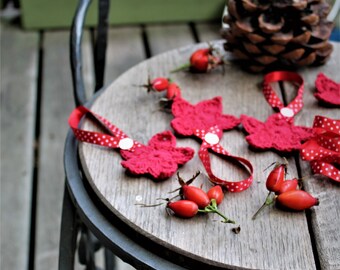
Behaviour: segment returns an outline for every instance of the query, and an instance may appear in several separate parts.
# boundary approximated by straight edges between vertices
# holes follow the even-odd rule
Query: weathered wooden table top
[[[272,207],[264,210],[255,221],[250,218],[263,202],[267,194],[265,183],[267,173],[263,170],[273,162],[282,160],[280,155],[271,151],[257,152],[250,150],[241,129],[235,129],[223,133],[221,144],[232,154],[244,157],[251,161],[254,167],[254,182],[250,188],[240,193],[225,193],[225,199],[218,208],[229,217],[237,221],[236,225],[221,223],[216,215],[199,215],[191,219],[181,219],[167,215],[164,206],[142,208],[135,203],[153,204],[160,198],[170,197],[168,192],[179,187],[175,175],[169,179],[161,182],[155,182],[145,177],[135,177],[127,175],[120,163],[122,159],[118,152],[83,143],[80,148],[81,160],[90,183],[95,192],[111,211],[137,232],[161,244],[164,248],[180,253],[195,260],[220,267],[240,269],[318,269],[340,269],[340,200],[340,186],[326,178],[311,175],[309,164],[296,158],[296,155],[287,156],[289,163],[288,170],[290,178],[304,176],[304,188],[320,200],[320,205],[307,212],[286,212]],[[134,85],[144,85],[149,77],[168,76],[170,70],[186,61],[199,44],[182,48],[164,53],[143,62],[129,70],[107,87],[90,109],[106,118],[135,140],[146,144],[153,135],[164,130],[171,130],[170,123],[172,115],[160,110],[158,102],[162,93],[147,93],[145,89]],[[219,96],[223,97],[223,112],[237,116],[245,114],[264,121],[273,113],[257,84],[262,81],[262,76],[245,73],[233,65],[226,65],[224,74],[220,69],[207,74],[193,74],[185,72],[171,74],[171,79],[179,84],[184,98],[194,104],[202,100]],[[320,107],[313,95],[315,78],[320,71],[336,81],[340,81],[339,65],[340,44],[334,44],[333,56],[325,66],[299,70],[305,81],[304,108],[295,118],[295,123],[299,125],[312,126],[315,114],[340,119],[340,109]],[[195,157],[178,170],[184,178],[189,178],[198,170],[205,172],[197,154],[200,143],[192,138],[177,138],[177,146],[188,146],[195,149]],[[242,179],[247,175],[222,159],[212,158],[214,173],[228,179]],[[195,186],[202,185],[206,190],[210,185],[204,172],[195,182]],[[86,121],[84,129],[96,129],[90,121]],[[239,225],[241,229],[239,234],[233,233],[231,229]],[[286,95],[294,95],[295,91]]]

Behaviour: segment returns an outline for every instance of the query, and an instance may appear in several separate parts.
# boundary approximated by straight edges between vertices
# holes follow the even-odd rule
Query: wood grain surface
[[[340,232],[339,228],[340,220],[340,184],[327,178],[319,175],[311,176],[311,170],[308,162],[301,161],[301,167],[303,174],[306,178],[304,182],[306,190],[320,199],[320,205],[311,210],[312,220],[312,224],[314,235],[322,269],[331,269],[333,270],[340,269]],[[320,70],[327,76],[339,83],[340,81],[339,63],[340,55],[340,43],[334,43],[334,50],[331,59],[324,67],[320,68],[305,69],[301,73],[306,83],[305,85],[304,112],[296,118],[298,124],[312,126],[315,115],[320,115],[335,119],[340,119],[340,108],[328,108],[319,105],[313,94],[315,91],[315,79]]]
[[[265,186],[266,172],[262,171],[272,162],[282,160],[279,155],[271,151],[255,152],[249,149],[241,130],[232,130],[224,133],[221,143],[227,150],[236,155],[244,156],[252,162],[255,168],[253,185],[246,191],[236,194],[228,193],[220,208],[226,215],[236,220],[241,227],[241,233],[236,235],[230,231],[234,226],[219,222],[217,217],[210,215],[201,215],[189,220],[167,216],[164,207],[152,208],[140,208],[136,203],[152,204],[160,197],[169,197],[168,192],[178,187],[175,176],[163,182],[154,182],[145,177],[134,177],[127,175],[120,165],[121,158],[117,152],[86,144],[81,145],[81,156],[87,176],[93,188],[106,205],[120,218],[139,233],[162,244],[163,248],[172,250],[207,264],[230,268],[253,269],[313,269],[317,267],[313,253],[307,219],[304,212],[295,213],[279,211],[275,208],[267,209],[254,221],[250,218],[264,200],[267,192]],[[139,64],[125,73],[112,83],[93,105],[92,110],[105,117],[134,139],[146,144],[153,134],[170,128],[171,115],[159,110],[158,103],[161,94],[147,94],[143,88],[132,87],[136,84],[144,84],[147,77],[164,76],[174,67],[182,64],[198,46],[189,46],[165,53]],[[245,73],[232,66],[227,66],[224,74],[220,69],[208,74],[175,73],[170,77],[181,86],[184,98],[193,103],[219,95],[223,97],[224,113],[236,115],[247,114],[263,121],[273,113],[257,85],[263,77]],[[213,168],[217,175],[236,180],[244,176],[238,169],[218,159],[213,159]],[[188,178],[198,170],[205,171],[196,155],[191,161],[179,170],[183,177]],[[311,125],[311,120],[306,121],[314,114],[314,108],[307,104],[304,110],[297,116],[297,122]],[[191,138],[177,138],[177,144],[181,146],[191,146],[197,151],[200,143]],[[297,177],[297,170],[293,157],[289,157],[289,174]],[[329,248],[327,261],[336,267],[333,243]],[[331,60],[326,66],[313,69],[315,73],[321,70],[336,69],[337,64]],[[204,174],[197,180],[196,185],[202,184],[206,190],[209,186]],[[316,208],[312,214],[314,230],[320,223],[314,221],[320,208]],[[306,85],[312,85],[315,76],[305,77]],[[93,124],[87,121],[83,128],[94,129]],[[313,98],[310,92],[306,91],[305,100]],[[321,232],[320,237],[330,244],[327,238]],[[339,191],[335,186],[334,191],[338,197]],[[335,46],[337,54],[340,46]]]
[[[1,22],[1,120],[1,199],[1,214],[0,218],[1,236],[1,247],[0,268],[7,269],[26,269],[29,261],[30,233],[31,218],[32,182],[34,163],[34,150],[35,144],[34,140],[37,91],[38,61],[38,52],[39,36],[37,32],[25,32]]]

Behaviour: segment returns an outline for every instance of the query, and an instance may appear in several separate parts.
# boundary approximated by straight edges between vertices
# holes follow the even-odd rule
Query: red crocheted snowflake
[[[212,99],[202,101],[194,105],[179,97],[175,99],[172,105],[172,113],[174,118],[171,122],[172,128],[179,134],[186,136],[190,136],[194,134],[194,131],[198,129],[203,130],[207,130],[213,126],[218,126],[221,131],[231,129],[238,125],[241,121],[239,119],[231,115],[222,114],[223,107],[222,104],[222,97],[216,97]],[[222,134],[218,134],[219,138]]]
[[[314,94],[315,97],[322,102],[327,103],[325,104],[340,106],[340,83],[337,83],[324,75],[325,74],[321,73],[320,74],[319,73],[315,82],[316,91]]]
[[[159,133],[153,136],[148,143],[148,145],[140,145],[134,148],[134,151],[122,150],[121,155],[125,160],[121,162],[122,166],[132,173],[138,175],[149,174],[156,180],[163,180],[170,177],[172,175],[177,171],[179,165],[183,165],[192,158],[194,154],[194,150],[188,147],[176,147],[176,137],[169,131],[164,131],[166,132]]]
[[[313,131],[311,128],[300,126],[294,126],[293,121],[288,121],[278,115],[280,114],[274,114],[267,119],[266,122],[262,122],[254,118],[245,115],[241,115],[241,122],[244,128],[249,135],[246,138],[247,142],[252,146],[258,149],[275,149],[284,152],[290,152],[296,149],[300,149],[302,142],[308,139],[313,136]]]

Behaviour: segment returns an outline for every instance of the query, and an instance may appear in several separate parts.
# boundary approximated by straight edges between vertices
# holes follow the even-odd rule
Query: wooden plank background
[[[73,106],[71,77],[69,72],[68,39],[68,30],[32,32],[24,32],[17,28],[1,24],[1,77],[1,263],[1,268],[8,269],[33,269],[57,269],[61,207],[64,178],[62,162],[63,146],[67,128],[67,117]],[[110,30],[106,76],[106,84],[117,78],[122,73],[148,57],[176,48],[197,42],[219,39],[219,25],[203,24],[174,24],[172,25],[155,25],[143,27],[115,27]],[[330,211],[334,217],[339,217],[337,200],[331,199],[339,196],[339,187],[319,178],[313,178],[305,184],[307,189],[321,198],[328,198],[329,204],[324,203],[310,213],[313,218],[312,227],[316,233],[315,238],[336,232],[336,222],[326,222],[324,215]],[[265,166],[256,168],[254,185],[247,195],[229,194],[231,204],[225,206],[221,209],[244,223],[241,215],[235,210],[241,201],[249,199],[248,194],[254,203],[245,206],[244,216],[249,217],[260,204],[265,195],[264,182],[262,170]],[[278,223],[293,218],[297,228],[304,227],[307,222],[303,214],[282,214],[268,211],[259,217],[253,230],[260,229],[259,237],[265,235],[265,225],[274,230]],[[319,241],[317,248],[321,255],[320,262],[322,269],[339,269],[339,238],[324,237],[327,241]],[[290,258],[287,252],[296,246],[288,246],[289,241],[281,243],[276,240],[269,246],[283,253],[285,259],[289,258],[288,265],[297,270],[294,263],[311,266],[315,262],[308,248],[303,258]],[[85,77],[90,90],[93,83],[90,30],[84,40],[85,68]],[[240,153],[244,150],[243,141],[238,131],[232,131],[225,135],[224,143],[231,152]],[[263,120],[270,114],[270,108],[258,112],[256,108],[268,106],[263,100],[251,107],[229,107],[227,113],[237,109],[236,114],[243,112],[256,115]],[[280,157],[273,153],[249,153],[249,159],[256,164],[272,162]],[[153,74],[166,74],[170,66],[157,69],[151,64],[136,77],[136,83],[145,83],[148,69]],[[209,76],[191,78],[198,88],[211,84],[221,75],[217,72]],[[241,260],[236,254],[242,254],[242,241],[248,245],[246,233],[237,242],[232,244],[236,260]],[[183,73],[174,76],[184,89],[189,86],[187,74]],[[190,51],[184,50],[179,52],[179,56],[169,61],[174,68]],[[309,69],[302,73],[306,80],[312,81],[318,70]],[[34,208],[34,239],[30,242],[31,218],[31,202]],[[306,112],[297,119],[300,124],[311,124],[311,119]],[[140,91],[145,103],[157,102],[157,98]],[[131,134],[143,141],[147,139],[146,135],[131,130]],[[245,93],[236,90],[233,94],[237,100],[243,100]],[[258,257],[254,263],[260,263],[265,268],[272,268],[267,262]],[[314,98],[306,102],[306,109],[316,106]],[[249,81],[244,83],[254,90],[255,79],[250,77]],[[308,232],[297,230],[293,231],[293,236],[301,237]],[[202,98],[204,94],[196,97],[187,95],[189,100],[196,101]],[[309,239],[303,239],[300,246],[309,246]],[[307,163],[301,163],[303,172],[308,169]],[[230,81],[225,81],[223,85],[230,90]],[[39,137],[37,143],[33,138],[38,129]],[[265,221],[267,214],[271,217],[269,226]],[[338,79],[338,75],[334,69],[330,74]],[[188,144],[198,147],[197,143],[191,140]],[[154,117],[167,117],[158,112]],[[283,265],[283,258],[278,258],[278,264]],[[234,140],[236,145],[230,145],[228,140]],[[295,174],[296,170],[293,166],[291,173]],[[287,227],[286,235],[292,233]],[[32,202],[32,194],[37,196]],[[244,232],[251,232],[244,227]],[[38,120],[38,128],[34,128]],[[338,110],[333,111],[339,116]],[[38,170],[34,172],[35,164]]]
[[[34,168],[35,134],[37,90],[39,37],[37,32],[24,33],[11,26],[1,27],[1,160],[1,215],[0,219],[1,235],[1,268],[6,269],[26,269],[29,262],[32,192]]]

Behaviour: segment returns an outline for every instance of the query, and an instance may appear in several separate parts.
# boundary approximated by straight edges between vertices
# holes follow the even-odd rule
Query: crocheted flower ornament
[[[151,175],[156,180],[163,180],[173,175],[177,170],[179,165],[183,165],[192,158],[194,154],[194,150],[188,147],[176,147],[176,137],[169,131],[164,131],[166,132],[159,133],[153,136],[148,143],[148,145],[141,145],[133,150],[135,151],[121,150],[121,155],[125,160],[121,162],[122,166],[133,174],[139,174],[137,175],[147,174]]]
[[[217,125],[219,128],[219,132],[217,135],[221,138],[223,130],[231,129],[235,127],[240,123],[239,119],[231,115],[222,114],[223,109],[221,97],[216,97],[212,99],[202,101],[194,105],[179,97],[176,97],[172,105],[172,113],[174,118],[171,122],[171,126],[177,133],[185,136],[189,136],[194,135],[195,130],[207,130],[212,127]]]
[[[311,128],[300,126],[295,126],[292,121],[288,121],[283,117],[280,116],[280,114],[274,114],[269,117],[264,123],[254,118],[245,115],[241,115],[241,121],[244,128],[249,135],[246,138],[247,142],[252,146],[258,149],[266,150],[267,149],[276,149],[283,152],[290,152],[301,148],[301,142],[305,141],[313,136],[313,131]]]
[[[340,83],[337,83],[326,76],[322,73],[319,73],[315,82],[316,91],[314,95],[318,100],[326,104],[331,105],[340,106]]]

